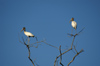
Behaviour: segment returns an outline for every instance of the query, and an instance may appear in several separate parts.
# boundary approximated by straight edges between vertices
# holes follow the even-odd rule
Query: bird
[[[75,22],[73,16],[69,22],[70,23],[71,22],[72,27],[76,30],[77,28],[77,23]],[[73,28],[72,31],[73,33]],[[76,31],[76,32],[77,32],[78,31]]]
[[[28,32],[27,32],[25,27],[23,27],[21,31],[21,33],[24,29],[24,34],[28,37],[35,37],[32,33]]]
[[[30,39],[28,38],[32,37],[35,37],[36,39],[36,41],[38,41],[37,37],[32,34],[33,33],[27,32],[25,27],[23,27],[21,31],[21,33],[24,29],[24,34],[27,36],[28,40],[28,46],[30,43],[29,44]],[[38,44],[38,43],[37,42],[37,44]]]
[[[72,26],[76,31],[77,27],[77,24],[74,20],[74,18],[70,18],[72,19],[68,22],[70,23],[70,21]],[[71,21],[72,21],[72,22],[71,23]]]

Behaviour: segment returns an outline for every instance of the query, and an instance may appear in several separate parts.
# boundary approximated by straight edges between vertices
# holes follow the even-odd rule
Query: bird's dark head
[[[23,30],[26,31],[26,28],[24,27],[23,26]]]
[[[72,16],[71,21],[74,21],[74,18]]]
[[[22,30],[21,31],[22,33],[23,30],[26,31],[26,28],[24,26]]]
[[[69,22],[70,24],[71,21],[75,21],[74,20],[73,16]]]

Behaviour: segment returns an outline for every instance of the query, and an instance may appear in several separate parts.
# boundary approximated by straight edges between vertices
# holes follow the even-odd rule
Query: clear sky
[[[100,16],[100,0],[0,0],[0,36],[1,34],[0,41],[0,66],[32,66],[32,63],[29,61],[28,56],[28,52],[26,46],[20,43],[18,37],[18,32],[20,35],[20,37],[24,37],[25,40],[26,38],[22,31],[20,34],[21,29],[26,26],[26,30],[33,33],[33,34],[37,36],[39,41],[43,40],[45,38],[47,43],[51,44],[57,47],[62,46],[61,48],[63,49],[70,48],[71,43],[73,38],[72,37],[68,37],[67,33],[71,33],[72,27],[70,23],[69,22],[72,17],[74,17],[78,25],[77,28],[77,32],[81,30],[84,26],[85,27],[84,31],[78,36],[75,39],[74,45],[77,45],[77,49],[78,51],[82,49],[83,48],[84,50],[85,51],[78,56],[77,56],[73,63],[69,66],[99,66],[100,64],[100,48],[99,50],[100,44],[100,25],[100,20],[99,22]],[[59,50],[57,50],[57,49],[44,44],[45,43],[41,43],[38,48],[31,47],[31,57],[33,60],[36,59],[37,64],[41,66],[53,66],[55,58],[59,55]],[[67,53],[64,55],[63,54],[63,59],[62,63],[66,66],[75,54],[76,53],[71,52]],[[32,43],[36,42],[34,38],[30,38],[30,40]],[[75,35],[75,30],[73,32]],[[61,51],[64,52],[64,51],[65,50]],[[59,63],[59,58],[58,61]]]

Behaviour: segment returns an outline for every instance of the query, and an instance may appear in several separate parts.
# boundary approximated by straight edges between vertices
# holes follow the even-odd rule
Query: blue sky
[[[70,48],[71,43],[73,38],[68,37],[67,33],[71,33],[72,28],[70,23],[69,22],[69,21],[73,16],[78,25],[77,28],[77,32],[81,30],[84,26],[85,27],[84,31],[78,36],[75,39],[74,45],[77,45],[77,49],[78,51],[82,49],[83,48],[84,50],[85,51],[78,56],[77,56],[75,60],[70,66],[95,66],[95,65],[99,66],[100,64],[99,60],[100,58],[100,53],[99,49],[100,45],[100,25],[99,18],[100,20],[100,1],[98,0],[55,0],[0,0],[0,23],[1,21],[0,27],[1,33],[0,31],[1,36],[0,41],[1,39],[0,54],[0,66],[28,66],[32,65],[28,58],[28,52],[26,46],[25,46],[19,42],[18,35],[19,32],[21,38],[23,36],[26,40],[26,36],[22,33],[24,32],[20,33],[20,32],[23,27],[26,27],[26,30],[33,33],[33,34],[37,36],[39,41],[43,40],[45,38],[47,43],[51,44],[57,47],[62,46],[61,48],[63,49]],[[43,43],[41,43],[41,45],[37,48],[31,47],[31,56],[33,60],[36,59],[37,64],[41,66],[53,66],[55,58],[59,55],[59,51],[58,50]],[[63,54],[63,59],[62,63],[66,66],[75,54],[71,51],[72,52],[66,53],[64,56]],[[36,42],[34,38],[30,38],[30,39],[32,43]],[[72,32],[75,34],[75,31]]]

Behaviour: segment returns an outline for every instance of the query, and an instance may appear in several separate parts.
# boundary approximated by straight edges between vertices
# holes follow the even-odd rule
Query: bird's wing
[[[30,36],[35,36],[31,33],[26,31],[25,32],[24,31],[25,35]]]
[[[77,27],[77,24],[74,20],[74,28],[76,31]]]
[[[77,24],[74,20],[74,23],[77,27]]]
[[[78,26],[76,25],[78,24],[74,21],[72,21],[71,25],[74,27]]]

